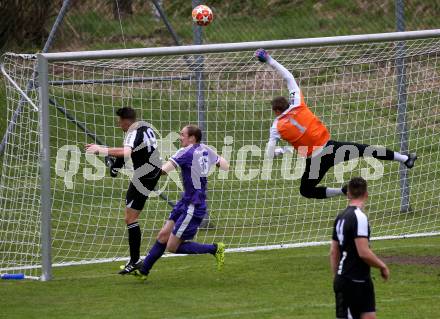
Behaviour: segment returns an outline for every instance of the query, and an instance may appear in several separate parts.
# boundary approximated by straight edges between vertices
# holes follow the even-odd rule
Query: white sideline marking
[[[244,248],[238,248],[226,249],[226,253],[243,252],[249,252],[281,249],[296,248],[316,246],[329,245],[331,241],[324,241],[322,242],[315,242],[292,244],[285,244],[264,246],[260,246]],[[101,263],[123,261],[129,261],[128,257],[118,257],[114,258],[107,258],[92,260],[87,260],[72,262],[60,263],[56,263],[51,266],[55,267],[60,267],[78,265],[96,264]],[[435,232],[431,233],[415,234],[399,236],[392,236],[374,237],[370,239],[374,241],[379,240],[401,239],[412,238],[416,238],[431,237],[440,235],[440,232]],[[16,270],[37,269],[41,268],[41,265],[36,265],[32,266],[27,266],[4,268],[0,268],[0,272],[5,271]],[[398,246],[395,248],[403,247],[407,248],[423,246],[427,248],[429,244],[416,244],[412,245]],[[169,253],[161,256],[167,258],[172,257],[187,256],[182,254],[171,254]],[[396,249],[393,247],[388,248],[384,247],[377,250],[390,249]]]

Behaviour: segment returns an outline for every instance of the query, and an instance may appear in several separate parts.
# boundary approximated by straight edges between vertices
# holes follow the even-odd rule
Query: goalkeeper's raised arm
[[[298,106],[301,101],[301,94],[300,89],[292,73],[287,70],[284,66],[279,63],[273,58],[263,49],[260,49],[255,52],[255,55],[260,62],[266,63],[272,67],[287,83],[288,91],[289,89],[290,105],[293,106]]]

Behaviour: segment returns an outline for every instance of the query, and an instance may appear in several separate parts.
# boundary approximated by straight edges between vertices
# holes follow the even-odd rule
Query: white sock
[[[406,162],[408,160],[408,156],[406,155],[404,155],[398,152],[394,152],[394,160],[397,161],[401,162],[402,163]]]
[[[336,196],[340,195],[344,195],[344,193],[343,193],[341,188],[331,188],[327,187],[326,190],[326,196],[327,198]]]

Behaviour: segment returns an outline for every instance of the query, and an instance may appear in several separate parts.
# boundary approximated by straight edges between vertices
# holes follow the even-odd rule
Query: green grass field
[[[331,278],[328,261],[328,246],[227,254],[226,267],[222,273],[216,272],[214,258],[206,256],[164,258],[157,263],[146,283],[142,283],[132,277],[123,277],[116,274],[119,263],[54,268],[54,281],[48,282],[21,281],[17,282],[0,281],[0,295],[2,302],[2,318],[150,318],[196,319],[213,318],[284,318],[317,319],[334,317],[334,305]],[[385,284],[381,279],[377,270],[373,270],[377,301],[378,317],[392,319],[436,319],[440,310],[440,237],[373,242],[372,246],[379,256],[387,258],[390,262],[391,280]]]

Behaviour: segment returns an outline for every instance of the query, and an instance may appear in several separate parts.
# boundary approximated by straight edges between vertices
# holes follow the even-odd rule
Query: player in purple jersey
[[[207,176],[212,166],[215,165],[225,171],[229,169],[229,165],[225,159],[217,155],[214,151],[204,144],[200,144],[202,136],[201,130],[195,126],[190,125],[184,127],[180,133],[180,140],[182,148],[167,161],[162,167],[162,174],[167,174],[179,167],[181,171],[184,189],[181,200],[174,207],[168,219],[158,234],[156,242],[150,250],[145,259],[141,267],[134,273],[144,279],[145,279],[156,261],[161,257],[166,250],[173,253],[184,254],[211,254],[215,256],[219,270],[223,268],[225,246],[223,243],[211,244],[202,244],[190,241],[195,236],[200,225],[207,211],[206,201],[207,183]]]

